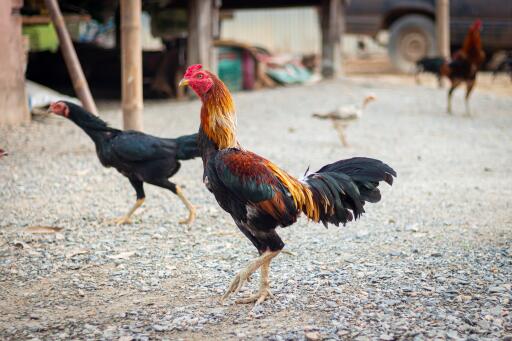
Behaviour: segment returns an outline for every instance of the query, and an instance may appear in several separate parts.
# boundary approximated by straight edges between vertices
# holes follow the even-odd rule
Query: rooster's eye
[[[203,78],[203,74],[198,74],[197,77],[198,78],[200,79]]]

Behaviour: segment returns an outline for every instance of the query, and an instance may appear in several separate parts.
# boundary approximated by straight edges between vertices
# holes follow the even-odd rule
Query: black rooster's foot
[[[191,207],[193,208],[189,210],[189,214],[188,218],[184,219],[179,221],[179,224],[183,224],[192,225],[195,220],[196,216],[196,211],[194,207]]]

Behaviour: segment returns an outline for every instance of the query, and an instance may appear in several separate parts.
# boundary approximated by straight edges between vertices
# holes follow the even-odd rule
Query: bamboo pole
[[[121,18],[121,38],[122,72],[122,99],[123,125],[125,129],[142,131],[143,125],[142,115],[143,105],[142,70],[142,55],[140,31],[141,29],[141,0],[121,0],[120,4]]]
[[[436,0],[436,31],[438,50],[441,56],[448,58],[450,57],[450,30],[449,7],[449,0]]]
[[[64,58],[73,86],[76,94],[82,103],[84,108],[95,115],[99,115],[88,85],[72,42],[59,7],[57,0],[44,0],[57,33],[60,44],[60,48]]]

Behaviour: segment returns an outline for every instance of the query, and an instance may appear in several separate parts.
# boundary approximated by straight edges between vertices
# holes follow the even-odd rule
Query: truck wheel
[[[413,72],[415,68],[415,62],[420,59],[426,56],[435,54],[437,50],[435,40],[435,31],[434,22],[428,17],[420,15],[407,15],[395,21],[390,28],[390,37],[388,45],[388,53],[392,63],[398,69],[405,72]]]

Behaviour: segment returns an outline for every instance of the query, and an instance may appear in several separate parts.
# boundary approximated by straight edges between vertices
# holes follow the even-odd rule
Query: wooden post
[[[436,31],[438,50],[440,55],[446,58],[450,58],[450,30],[449,7],[449,0],[436,0]]]
[[[210,48],[210,70],[216,74],[218,74],[218,52],[214,45],[214,40],[220,39],[220,8],[222,4],[222,0],[213,0],[212,5],[212,15],[211,19],[212,31],[212,40]]]
[[[0,125],[11,125],[30,122],[30,117],[25,90],[25,69],[26,63],[25,52],[23,47],[22,30],[22,23],[19,11],[23,4],[22,0],[8,1],[0,1],[0,47],[1,45],[0,55]],[[4,144],[4,140],[0,138],[1,142],[0,144]]]
[[[343,0],[322,0],[320,17],[322,38],[322,56],[321,71],[324,78],[332,78],[338,76],[341,72],[341,38],[344,28],[344,5]]]
[[[211,70],[214,56],[212,36],[213,32],[212,17],[213,19],[213,7],[214,5],[212,0],[188,0],[188,35],[187,58],[188,65],[197,64],[202,64],[204,68],[216,73],[216,70]]]
[[[120,6],[121,12],[121,44],[122,66],[122,97],[123,125],[125,129],[142,131],[143,126],[142,121],[143,99],[142,76],[142,55],[140,31],[141,27],[141,0],[121,0]]]
[[[45,0],[45,3],[58,36],[61,50],[76,94],[82,103],[85,109],[94,114],[98,115],[97,109],[89,88],[78,58],[71,39],[66,27],[63,17],[58,4],[56,0]]]

